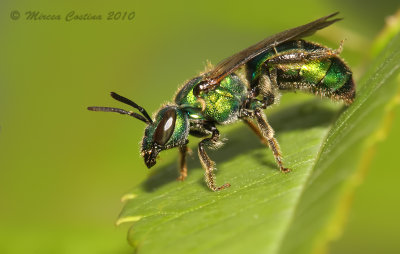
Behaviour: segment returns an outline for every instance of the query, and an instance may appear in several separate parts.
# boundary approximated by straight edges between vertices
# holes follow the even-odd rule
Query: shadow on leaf
[[[293,105],[279,111],[268,117],[268,120],[276,132],[277,137],[281,133],[297,130],[306,129],[319,126],[326,126],[334,122],[339,114],[337,108],[332,103],[325,100],[314,99],[302,103]],[[229,160],[238,155],[264,146],[252,131],[243,125],[227,133],[230,138],[222,148],[217,151],[210,151],[209,153],[211,158],[216,161],[217,165]],[[143,182],[142,187],[145,191],[150,192],[170,182],[176,181],[178,174],[177,163],[171,163],[156,170],[147,180]],[[196,155],[194,156],[188,156],[188,175],[193,170],[198,170],[202,168]],[[262,164],[272,168],[276,167],[275,161],[259,159],[263,157],[257,155],[259,160],[262,160]],[[193,154],[197,154],[197,147],[193,147]],[[205,188],[207,187],[202,178],[201,180]]]

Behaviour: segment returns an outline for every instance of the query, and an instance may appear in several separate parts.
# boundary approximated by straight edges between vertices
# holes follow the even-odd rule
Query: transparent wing
[[[217,86],[221,80],[247,62],[259,55],[275,46],[290,40],[299,39],[311,35],[317,31],[326,27],[340,20],[339,18],[328,20],[336,15],[340,12],[337,12],[321,18],[307,24],[281,32],[266,38],[258,43],[247,48],[225,59],[219,63],[217,65],[214,69],[207,73],[205,77],[202,90],[209,90],[213,89],[213,86]]]

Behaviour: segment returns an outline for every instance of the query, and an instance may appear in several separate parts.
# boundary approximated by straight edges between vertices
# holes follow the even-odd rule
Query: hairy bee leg
[[[187,175],[187,171],[186,156],[189,150],[187,146],[185,145],[179,147],[180,157],[180,164],[179,162],[180,168],[180,176],[176,180],[183,181],[186,179]]]
[[[291,171],[283,166],[281,154],[278,142],[277,141],[274,137],[274,132],[272,128],[267,121],[264,113],[260,110],[256,110],[255,113],[255,117],[257,121],[261,134],[264,136],[268,143],[268,145],[273,152],[276,161],[281,171],[285,173],[286,173]]]
[[[269,145],[268,141],[261,132],[255,123],[254,123],[250,120],[246,118],[243,118],[243,121],[249,126],[252,131],[256,134],[263,144],[269,147]]]
[[[219,187],[216,186],[215,181],[215,176],[213,172],[215,166],[215,162],[212,161],[207,154],[205,150],[205,146],[212,146],[217,144],[219,139],[219,132],[216,127],[212,127],[212,134],[211,138],[206,138],[201,141],[198,146],[198,153],[200,161],[202,165],[205,170],[205,179],[208,186],[211,190],[215,191],[219,191],[228,187],[230,187],[230,186],[229,182]]]
[[[277,69],[272,67],[269,71],[269,75],[267,75],[264,70],[264,72],[260,77],[258,81],[256,86],[258,86],[260,92],[263,97],[263,101],[267,107],[268,106],[274,104],[275,102],[276,97],[278,88],[277,81]]]
[[[273,88],[277,88],[278,86],[278,80],[277,82],[278,77],[277,68],[275,67],[270,70],[270,74],[269,77],[271,85],[270,84],[272,90],[272,86]]]
[[[333,51],[335,55],[339,55],[342,51],[343,49],[344,41],[347,39],[344,39],[340,41],[339,47],[335,50],[333,50]]]
[[[290,53],[278,54],[274,56],[273,56],[264,63],[267,67],[272,67],[276,65],[283,64],[292,64],[302,62],[307,62],[315,60],[320,60],[330,58],[330,57],[338,55],[341,51],[342,50],[342,46],[340,46],[339,49],[335,50],[329,49],[321,49],[310,52],[304,51]]]

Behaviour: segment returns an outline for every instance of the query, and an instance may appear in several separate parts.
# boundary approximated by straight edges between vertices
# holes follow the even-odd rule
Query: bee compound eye
[[[162,146],[166,144],[172,135],[175,128],[176,117],[176,113],[175,109],[171,108],[172,109],[169,109],[165,112],[163,117],[160,122],[159,122],[155,131],[153,141],[158,144]]]

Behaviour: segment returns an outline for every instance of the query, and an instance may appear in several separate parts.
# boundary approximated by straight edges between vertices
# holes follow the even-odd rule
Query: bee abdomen
[[[335,57],[329,59],[330,63],[329,69],[326,71],[324,76],[321,80],[317,85],[318,85],[324,88],[334,91],[338,90],[346,84],[348,80],[352,78],[352,74],[345,64],[339,59],[339,58]]]
[[[315,94],[319,94],[335,100],[342,100],[349,104],[354,100],[355,94],[355,85],[352,77],[352,73],[345,63],[337,56],[303,63],[299,65],[277,65],[277,79],[279,90],[301,90],[310,92]]]
[[[345,63],[338,57],[334,57],[329,59],[331,63],[329,68],[326,73],[324,77],[321,81],[317,86],[321,87],[321,89],[328,91],[334,99],[343,99],[346,103],[350,103],[354,100],[355,94],[355,85],[352,77],[352,73]]]
[[[331,57],[323,60],[306,63],[300,68],[299,74],[300,84],[306,86],[310,86],[312,92],[323,95],[332,99],[341,100],[345,101],[346,103],[350,103],[354,100],[355,94],[355,86],[352,77],[352,73],[345,63],[338,57]]]

